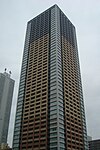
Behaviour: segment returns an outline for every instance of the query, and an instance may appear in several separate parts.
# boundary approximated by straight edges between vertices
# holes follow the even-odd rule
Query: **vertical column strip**
[[[62,65],[61,52],[61,48],[60,31],[60,11],[56,5],[51,9],[51,37],[50,42],[51,40],[50,47],[50,101],[49,99],[50,105],[50,149],[55,149],[60,150],[60,149],[64,150],[65,148],[65,139],[64,134],[65,136],[64,129],[64,117],[63,100],[63,92],[62,69]]]
[[[13,150],[19,150],[20,144],[21,127],[22,120],[23,110],[24,97],[25,93],[25,84],[26,80],[25,82],[27,71],[28,59],[29,47],[30,35],[31,31],[30,33],[31,29],[31,24],[30,22],[27,26],[27,28],[25,42],[23,57],[22,64],[21,72],[20,81],[19,88],[18,97],[17,108],[16,112],[15,125],[14,129],[13,144]]]

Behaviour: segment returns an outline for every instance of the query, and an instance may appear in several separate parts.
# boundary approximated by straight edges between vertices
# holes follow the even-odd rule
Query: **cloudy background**
[[[89,135],[96,139],[100,138],[100,0],[83,0],[85,1],[79,0],[16,0],[0,0],[0,72],[4,72],[4,68],[8,68],[8,71],[12,70],[12,77],[15,81],[15,86],[13,98],[11,117],[8,141],[10,145],[12,144],[13,128],[14,124],[14,120],[16,108],[17,97],[19,81],[20,73],[22,58],[24,43],[26,29],[27,21],[33,18],[51,6],[57,4],[68,17],[76,27],[77,35],[78,48],[79,52],[80,64],[82,79],[84,99],[86,115],[87,126],[88,134]]]

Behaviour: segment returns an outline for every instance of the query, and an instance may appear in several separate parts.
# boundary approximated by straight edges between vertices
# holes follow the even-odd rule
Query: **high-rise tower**
[[[4,73],[0,73],[0,144],[3,143],[5,143],[6,145],[7,141],[8,131],[9,123],[11,108],[12,99],[14,86],[14,82],[15,82],[14,80],[10,78],[10,73],[8,73],[5,71]]]
[[[19,89],[17,108],[15,123],[14,135],[13,142],[13,149],[16,150],[65,150],[75,150],[73,149],[87,150],[87,139],[85,117],[83,99],[79,63],[77,45],[75,32],[75,28],[73,25],[56,4],[28,22],[25,43],[23,58],[21,73]]]

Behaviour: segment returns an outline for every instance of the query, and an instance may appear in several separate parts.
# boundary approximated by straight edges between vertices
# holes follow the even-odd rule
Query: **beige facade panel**
[[[47,141],[48,119],[48,65],[49,39],[49,35],[46,35],[31,43],[30,46],[29,57],[27,74],[25,96],[24,106],[23,115],[22,129],[21,140],[20,149],[24,149],[28,150],[30,147],[36,150],[41,148],[41,150],[47,148]]]
[[[66,138],[67,148],[68,150],[77,149],[83,150],[83,140],[82,123],[81,115],[80,100],[79,87],[77,71],[77,64],[76,55],[75,51],[76,51],[66,39],[67,38],[62,37],[62,51],[63,65],[63,69],[64,87],[64,92],[65,110],[65,116],[66,134]]]

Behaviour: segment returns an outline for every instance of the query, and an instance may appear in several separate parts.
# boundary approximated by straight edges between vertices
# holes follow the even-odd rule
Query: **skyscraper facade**
[[[13,140],[13,149],[16,150],[53,150],[74,150],[78,149],[83,150],[88,150],[85,118],[83,98],[79,64],[77,45],[74,25],[70,21],[60,9],[56,4],[50,8],[28,22],[25,43],[22,65],[20,81],[18,99]]]
[[[13,94],[14,84],[15,81],[14,80],[10,78],[10,74],[9,74],[5,72],[4,73],[0,73],[0,144],[3,143],[7,143],[8,130],[9,124],[10,115],[11,109],[12,98]]]

